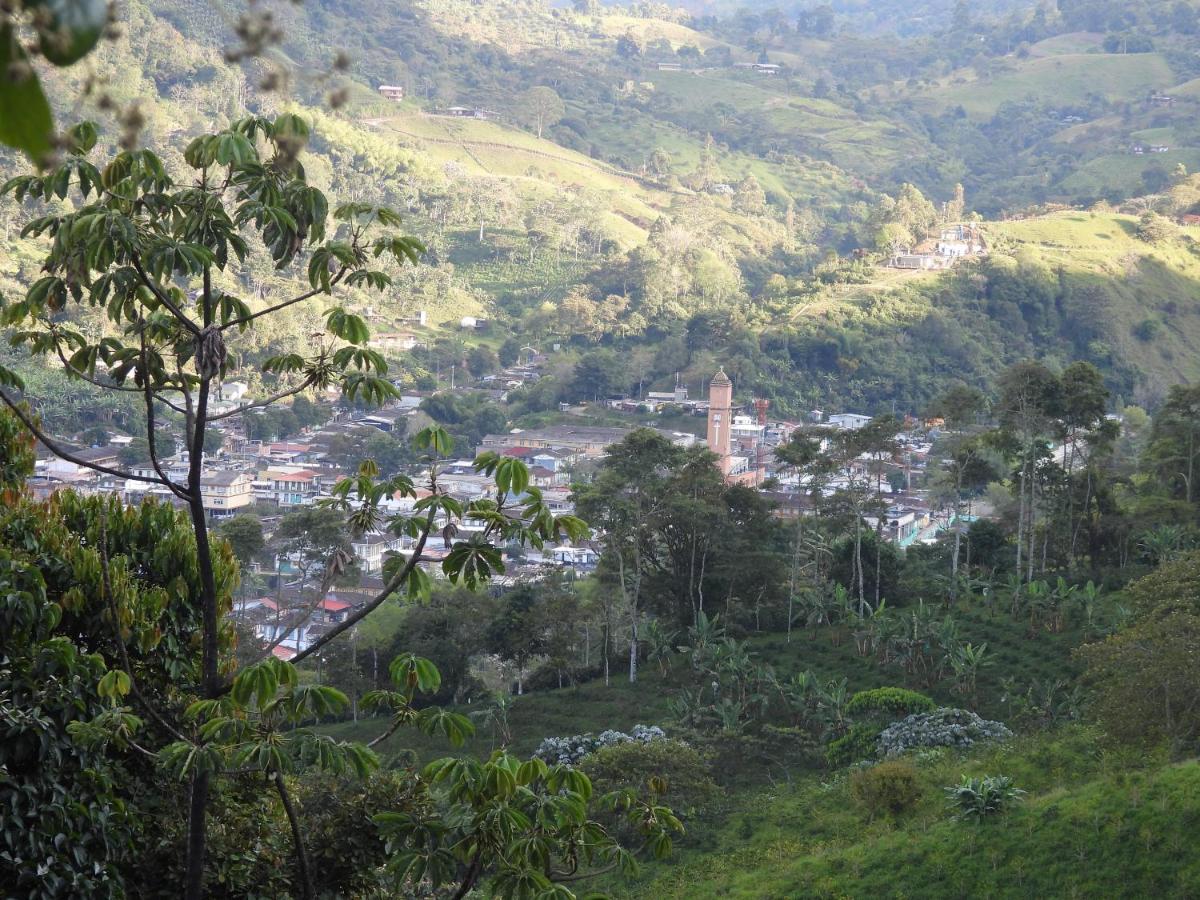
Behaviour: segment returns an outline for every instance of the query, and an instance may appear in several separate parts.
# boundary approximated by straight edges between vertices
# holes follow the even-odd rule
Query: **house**
[[[327,622],[334,624],[344,621],[349,615],[353,607],[352,603],[329,593],[317,606],[317,611],[321,613]]]
[[[387,351],[410,351],[416,347],[417,341],[414,335],[408,332],[377,332],[371,335],[369,342],[370,346]]]
[[[258,486],[264,482],[268,484],[268,497],[281,506],[290,506],[311,505],[319,495],[319,478],[317,473],[306,469],[294,467],[280,467],[266,470],[253,488],[258,497]]]
[[[244,598],[234,601],[233,610],[235,615],[241,616],[262,611],[273,614],[279,611],[279,605],[274,599],[265,597],[257,598]]]
[[[552,449],[569,451],[585,457],[601,457],[610,445],[620,442],[633,430],[621,427],[596,426],[557,425],[527,430],[516,429],[509,433],[485,435],[479,447],[480,452],[486,451],[503,452],[506,448]],[[687,439],[694,440],[695,436],[661,431],[671,442],[685,447]]]
[[[296,613],[277,621],[265,621],[258,624],[255,629],[255,636],[267,644],[279,641],[279,647],[298,653],[308,648],[313,639],[313,624],[310,618],[302,613]]]
[[[1166,145],[1151,145],[1147,148],[1147,152],[1156,154],[1169,152],[1170,148]]]
[[[860,414],[844,413],[829,416],[828,423],[833,427],[842,430],[856,430],[861,428],[871,421],[870,416]]]
[[[495,112],[487,109],[458,106],[454,106],[436,110],[431,114],[441,116],[461,118],[471,118],[485,120],[490,119],[495,117]]]
[[[392,408],[377,410],[359,420],[360,424],[371,426],[386,433],[391,433],[396,431],[398,421],[407,417],[408,410]]]
[[[119,447],[110,442],[110,446],[85,449],[74,454],[81,460],[94,465],[112,467],[117,464]]]
[[[240,401],[247,396],[249,389],[248,383],[239,381],[221,382],[218,388],[218,399],[234,402]]]
[[[405,95],[405,87],[397,85],[380,85],[377,90],[383,97],[394,102],[398,102],[403,100]]]
[[[657,62],[657,71],[669,71],[678,72],[682,70],[682,65],[678,62],[666,62]]]
[[[973,251],[973,243],[965,241],[941,241],[936,244],[936,251],[938,255],[954,258],[969,256]]]
[[[931,254],[900,253],[890,257],[888,265],[893,268],[916,270],[928,270],[941,268],[942,264],[936,256]]]
[[[200,482],[204,509],[210,517],[217,518],[230,516],[255,502],[253,491],[253,479],[248,473],[237,471],[221,471],[202,474]]]
[[[351,539],[351,546],[363,572],[370,574],[381,571],[388,552],[398,552],[401,548],[401,539],[393,534],[385,533],[370,533]]]
[[[577,547],[569,545],[564,545],[543,550],[543,556],[558,565],[572,568],[578,571],[590,571],[595,569],[599,561],[599,554],[590,547]]]

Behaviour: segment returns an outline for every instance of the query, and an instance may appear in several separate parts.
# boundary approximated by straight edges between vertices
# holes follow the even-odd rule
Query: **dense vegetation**
[[[310,0],[281,11],[183,0],[132,0],[116,8],[56,0],[0,10],[0,326],[0,894],[18,896],[482,896],[567,898],[594,888],[625,896],[1193,896],[1200,881],[1188,844],[1196,825],[1200,723],[1200,353],[1200,212],[1199,17],[1191,2],[898,2],[628,4],[526,0]],[[465,501],[439,485],[443,463],[507,428],[565,421],[698,427],[677,405],[633,418],[602,403],[680,382],[700,393],[717,367],[799,426],[773,453],[774,477],[759,490],[724,480],[710,452],[640,428],[572,472],[575,515],[554,515],[523,462],[482,452],[468,469],[495,482],[495,496]],[[339,434],[324,459],[345,473],[327,497],[271,524],[243,515],[213,527],[203,508],[202,463],[226,438],[210,426],[236,414],[246,440],[275,440],[416,391],[420,410],[390,432]],[[383,529],[415,542],[387,560],[371,598],[286,663],[225,618],[286,557],[303,595],[359,582],[351,541]],[[155,485],[178,504],[30,492],[35,443],[104,475]],[[601,557],[593,572],[491,584],[545,545],[592,537]],[[885,265],[962,224],[977,230],[985,251],[933,272]],[[891,497],[914,487],[941,523],[904,550],[884,535]],[[813,426],[812,409],[875,414],[857,431]],[[112,465],[87,465],[80,449],[131,436]],[[218,412],[216,393],[235,379],[261,400]],[[163,465],[175,446],[187,448],[184,471]],[[379,84],[404,87],[403,102],[380,97]]]

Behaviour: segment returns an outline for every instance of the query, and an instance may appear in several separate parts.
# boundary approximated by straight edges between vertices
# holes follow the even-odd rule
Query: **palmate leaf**
[[[455,747],[462,747],[468,737],[474,736],[475,731],[474,726],[466,716],[445,710],[439,707],[427,707],[419,712],[417,718],[417,727],[427,735],[442,735]]]
[[[34,162],[39,164],[50,154],[54,127],[52,114],[44,93],[11,25],[7,23],[0,27],[0,142],[23,152]],[[14,78],[17,73],[25,77]]]
[[[441,685],[441,676],[435,664],[427,659],[407,652],[393,659],[389,666],[389,674],[395,684],[402,689],[410,691],[416,689],[423,693],[435,693]]]

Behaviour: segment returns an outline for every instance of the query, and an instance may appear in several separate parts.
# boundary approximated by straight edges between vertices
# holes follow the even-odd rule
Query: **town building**
[[[203,474],[200,482],[204,508],[209,517],[218,518],[230,516],[254,504],[253,483],[254,479],[247,473],[239,471],[216,471]]]
[[[483,451],[502,452],[509,448],[550,449],[570,451],[585,457],[598,457],[604,455],[608,447],[623,440],[633,430],[626,427],[604,426],[556,425],[542,428],[524,430],[515,429],[509,433],[484,435],[478,450]],[[681,446],[688,446],[695,442],[695,435],[660,430],[672,442]]]

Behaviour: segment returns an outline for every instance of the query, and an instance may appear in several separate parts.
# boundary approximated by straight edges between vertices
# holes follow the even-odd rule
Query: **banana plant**
[[[661,675],[665,676],[677,651],[676,643],[680,632],[664,628],[659,620],[654,619],[649,621],[643,630],[642,635],[646,643],[646,660],[657,663]]]
[[[980,669],[991,664],[992,660],[987,653],[987,642],[983,643],[977,646],[970,643],[963,643],[954,648],[949,655],[949,661],[958,681],[957,688],[960,693],[974,697],[976,693],[977,677]]]

